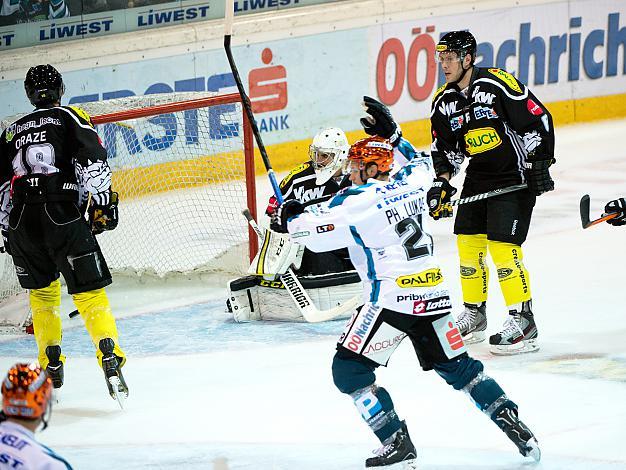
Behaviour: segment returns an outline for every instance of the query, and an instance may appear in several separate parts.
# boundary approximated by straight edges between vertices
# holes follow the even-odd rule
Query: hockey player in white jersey
[[[39,443],[35,437],[35,431],[46,429],[51,410],[52,381],[44,370],[37,364],[18,363],[11,367],[2,383],[2,413],[0,417],[0,469],[48,470],[63,470],[72,469],[69,463],[49,448]]]
[[[432,239],[425,224],[427,211],[426,194],[432,182],[432,162],[426,154],[419,154],[390,179],[389,173],[393,159],[393,148],[387,139],[372,137],[354,143],[349,151],[351,187],[344,189],[326,203],[304,209],[298,201],[289,201],[280,206],[273,220],[273,229],[288,234],[313,251],[325,251],[348,246],[351,258],[364,284],[364,305],[349,321],[339,340],[332,367],[334,383],[340,391],[351,396],[359,412],[382,444],[375,456],[366,460],[365,467],[415,468],[416,450],[410,439],[406,423],[397,415],[389,393],[375,382],[375,368],[386,363],[401,341],[408,336],[416,351],[421,367],[425,370],[435,370],[453,389],[465,391],[480,409],[504,431],[522,454],[540,460],[540,451],[532,432],[518,418],[517,405],[507,397],[496,381],[484,373],[482,363],[469,356],[451,313],[451,304],[448,289],[433,253]]]

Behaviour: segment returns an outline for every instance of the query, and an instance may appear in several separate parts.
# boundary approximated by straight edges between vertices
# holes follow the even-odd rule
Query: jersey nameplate
[[[507,72],[500,69],[494,68],[489,68],[488,71],[489,72],[497,77],[506,84],[513,90],[519,93],[522,93],[522,90],[513,76]]]

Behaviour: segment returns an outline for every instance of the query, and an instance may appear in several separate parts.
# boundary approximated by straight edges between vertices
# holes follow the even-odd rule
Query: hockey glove
[[[533,160],[531,155],[529,153],[529,159],[526,164],[526,176],[528,187],[531,193],[537,196],[550,191],[554,190],[554,182],[552,179],[548,168],[555,162],[555,158],[541,159]]]
[[[296,199],[286,201],[281,205],[277,209],[272,215],[271,218],[270,229],[278,233],[288,233],[287,224],[289,219],[304,212],[304,206]]]
[[[0,230],[2,237],[3,241],[3,245],[1,249],[1,251],[8,254],[8,255],[12,255],[10,248],[9,239],[8,240],[9,234],[9,233],[7,229],[2,229]]]
[[[89,209],[89,220],[91,229],[93,234],[96,235],[106,231],[113,230],[117,227],[119,218],[118,213],[118,193],[112,191],[108,205],[104,206],[96,205],[92,205]]]
[[[427,200],[429,208],[429,213],[433,219],[437,220],[441,218],[452,217],[453,213],[452,207],[450,204],[451,197],[457,192],[456,188],[450,185],[449,181],[442,177],[438,177],[433,182],[432,186],[427,193]]]
[[[402,133],[400,127],[395,121],[388,107],[382,103],[365,95],[362,103],[368,116],[360,119],[361,124],[368,135],[376,135],[389,140],[394,147],[399,144]]]
[[[615,226],[619,226],[626,225],[626,199],[621,198],[614,200],[610,201],[605,207],[605,213],[608,214],[615,213],[619,213],[615,218],[607,220],[607,223]]]

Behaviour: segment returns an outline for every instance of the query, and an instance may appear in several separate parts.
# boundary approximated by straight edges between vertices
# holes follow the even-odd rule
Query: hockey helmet
[[[14,417],[19,419],[34,420],[42,417],[49,411],[52,392],[52,382],[45,371],[37,363],[18,363],[10,368],[2,384],[1,390],[2,394],[2,410],[7,417]]]
[[[316,184],[320,185],[325,183],[339,170],[343,167],[347,160],[348,151],[350,147],[349,143],[345,134],[340,128],[325,128],[316,134],[309,148],[309,156],[316,174]]]
[[[356,168],[362,170],[366,168],[368,163],[375,163],[378,167],[379,173],[386,173],[390,171],[394,160],[394,154],[393,147],[389,140],[378,136],[372,136],[355,142],[351,147],[348,154],[348,158],[351,163],[351,167],[355,169],[355,164],[359,164]]]
[[[38,65],[30,68],[27,73],[24,83],[26,94],[32,104],[36,107],[45,107],[53,104],[59,101],[65,90],[61,74],[51,65],[48,64],[44,65]]]
[[[469,31],[453,31],[444,35],[439,41],[436,46],[436,50],[438,55],[443,52],[456,52],[458,55],[460,60],[463,61],[464,57],[469,53],[472,57],[472,63],[473,65],[476,55],[477,44],[475,38]]]

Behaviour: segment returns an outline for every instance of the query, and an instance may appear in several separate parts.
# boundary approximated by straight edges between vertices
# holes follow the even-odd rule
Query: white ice
[[[359,469],[377,443],[348,397],[335,390],[329,367],[342,321],[317,325],[265,323],[236,325],[223,312],[223,280],[173,282],[110,289],[122,343],[130,359],[124,370],[131,393],[124,412],[110,398],[80,319],[65,320],[64,351],[68,356],[65,383],[49,429],[38,436],[79,469],[277,469],[294,470]],[[378,369],[378,383],[390,390],[400,417],[406,420],[419,453],[420,468],[430,470],[503,469],[626,469],[626,283],[626,227],[597,226],[582,231],[577,207],[581,194],[591,194],[592,216],[599,216],[607,200],[626,195],[626,150],[623,145],[626,119],[557,129],[557,165],[552,169],[558,190],[538,198],[529,239],[523,248],[530,273],[541,347],[538,353],[509,357],[492,357],[484,343],[469,348],[519,406],[521,418],[536,432],[544,457],[538,465],[524,459],[490,420],[479,412],[464,394],[452,390],[436,374],[421,372],[409,342],[401,345],[387,368]],[[450,220],[432,223],[438,255],[459,306],[460,294],[456,249]],[[33,360],[36,356],[33,338],[8,339],[0,343],[0,372],[17,360]],[[496,332],[507,317],[493,267],[488,310],[489,333]],[[73,309],[64,302],[64,312]]]

